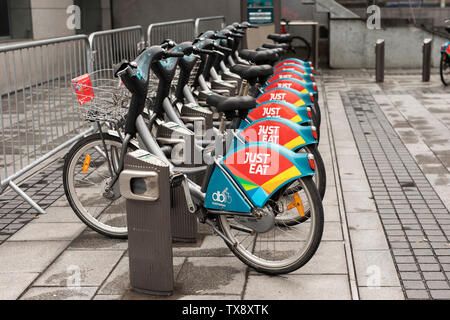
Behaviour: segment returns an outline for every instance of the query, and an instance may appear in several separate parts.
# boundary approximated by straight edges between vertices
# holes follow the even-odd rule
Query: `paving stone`
[[[450,298],[450,290],[430,290],[431,295],[433,299],[442,299],[449,300]]]
[[[450,286],[448,282],[446,281],[426,281],[426,283],[429,289],[440,289],[438,290],[446,289],[450,289]]]
[[[381,287],[371,288],[363,287],[359,287],[360,300],[404,300],[405,298],[401,287]]]
[[[34,285],[39,286],[71,287],[75,282],[84,287],[100,286],[118,262],[124,252],[117,251],[74,251],[69,250],[64,252],[37,280]],[[80,275],[79,279],[75,278]]]
[[[388,250],[382,250],[378,251],[354,251],[354,258],[357,278],[359,286],[369,286],[375,279],[379,286],[387,286],[392,287],[399,286],[400,284],[391,254]],[[379,276],[378,280],[375,278]]]
[[[406,280],[402,282],[403,285],[406,290],[417,289],[421,289],[426,290],[424,282],[419,280],[420,281],[416,281]]]
[[[73,211],[71,207],[56,207],[52,206],[52,207],[46,209],[46,214],[40,215],[38,217],[33,223],[66,223],[75,222],[80,223],[80,220]]]
[[[22,242],[13,242],[9,241],[0,245],[0,256],[2,259],[2,263],[0,263],[0,273],[16,273],[20,274],[25,273],[37,273],[41,272],[69,245],[69,241],[44,241]]]
[[[248,279],[244,296],[244,300],[262,300],[266,299],[287,300],[299,300],[307,298],[311,300],[345,300],[351,298],[349,286],[348,285],[347,276],[343,275],[288,275],[281,277],[271,277],[260,275],[250,275]]]
[[[354,251],[355,250],[387,250],[388,246],[383,230],[350,230],[350,235]]]
[[[423,277],[424,275],[425,280],[446,280],[445,274],[441,272],[423,272]]]
[[[21,300],[88,300],[92,299],[98,287],[84,287],[78,288],[56,287],[51,288],[47,287],[33,287],[24,294],[21,298]]]
[[[39,273],[27,273],[23,272],[21,273],[0,273],[0,300],[14,300],[18,299],[25,289],[38,277]]]
[[[212,258],[208,257],[193,257],[187,259],[180,271],[176,280],[175,287],[175,294],[189,295],[204,294],[242,294],[245,281],[245,274],[246,266],[234,257],[224,257],[220,258],[216,257]]]
[[[16,233],[10,239],[10,241],[44,241],[67,240],[71,240],[78,236],[87,226],[82,223],[36,223],[34,224],[29,224]]]

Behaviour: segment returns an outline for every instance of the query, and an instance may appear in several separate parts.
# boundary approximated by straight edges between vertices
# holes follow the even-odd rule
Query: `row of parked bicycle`
[[[268,38],[274,41],[254,50],[239,50],[248,29],[257,27],[246,22],[233,24],[221,30],[205,32],[191,42],[176,43],[169,39],[160,45],[148,47],[133,61],[123,61],[110,70],[100,70],[73,80],[75,91],[86,119],[97,124],[99,132],[80,140],[66,156],[63,179],[67,199],[78,217],[92,229],[109,237],[126,238],[127,232],[125,201],[121,195],[118,181],[124,166],[124,154],[143,148],[167,164],[170,168],[172,185],[184,188],[187,206],[186,214],[195,214],[200,222],[209,225],[225,242],[233,253],[246,264],[260,272],[271,274],[280,274],[295,271],[309,261],[316,251],[322,238],[324,215],[322,204],[326,185],[325,167],[318,150],[321,116],[314,70],[311,63],[294,58],[283,58],[293,38],[290,34],[272,34]],[[193,147],[186,142],[189,137],[194,137]],[[190,161],[200,154],[201,162]]]

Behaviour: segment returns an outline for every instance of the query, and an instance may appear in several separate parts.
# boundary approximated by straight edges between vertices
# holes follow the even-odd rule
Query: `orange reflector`
[[[290,204],[287,206],[288,210],[290,210],[294,208],[297,208],[297,210],[300,216],[304,217],[305,215],[304,208],[300,197],[297,192],[293,197],[294,197],[294,201]]]
[[[85,159],[84,159],[82,172],[85,173],[87,173],[88,170],[90,165],[91,160],[91,156],[90,155],[86,155]]]

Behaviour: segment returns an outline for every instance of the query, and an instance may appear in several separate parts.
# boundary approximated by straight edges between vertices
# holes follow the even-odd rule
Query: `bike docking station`
[[[129,255],[130,282],[132,288],[135,292],[159,296],[170,296],[173,292],[173,260],[170,203],[170,176],[168,164],[143,149],[125,155],[124,169],[119,179],[121,194],[126,200]]]
[[[173,122],[163,122],[158,125],[156,136],[156,140],[162,144],[172,146],[171,160],[178,168],[181,167],[188,178],[196,183],[201,184],[203,180],[204,172],[196,163],[202,163],[202,160],[195,159],[195,134],[191,131]],[[198,224],[196,214],[189,212],[188,206],[184,189],[179,185],[171,185],[171,199],[170,203],[172,238],[174,242],[189,243],[193,243],[197,242],[197,236]],[[212,114],[210,120],[212,122]]]

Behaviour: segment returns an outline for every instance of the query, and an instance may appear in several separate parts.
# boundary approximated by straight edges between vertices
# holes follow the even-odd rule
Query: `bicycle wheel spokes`
[[[270,231],[263,233],[251,233],[240,230],[234,226],[239,225],[237,220],[221,216],[219,217],[221,226],[223,230],[235,244],[235,249],[240,258],[251,262],[251,265],[255,265],[267,270],[275,270],[283,268],[288,268],[298,263],[310,249],[315,225],[315,216],[313,213],[304,223],[300,223],[293,226],[277,223]],[[279,208],[285,208],[278,215],[285,215],[290,216],[299,214],[298,207],[287,208],[286,203],[291,203],[294,199],[294,195],[286,190],[278,200]],[[302,205],[308,209],[311,213],[314,208],[308,205],[312,201],[301,180],[297,183],[301,186],[301,190],[296,198],[297,202],[301,201]]]
[[[112,179],[110,172],[118,169],[118,155],[121,149],[121,143],[117,141],[105,140],[106,149],[101,139],[90,142],[79,149],[70,165],[68,174],[70,194],[73,202],[78,210],[78,214],[82,220],[109,234],[127,234],[127,228],[125,199],[121,197],[117,184],[110,193],[105,192],[105,188]]]

